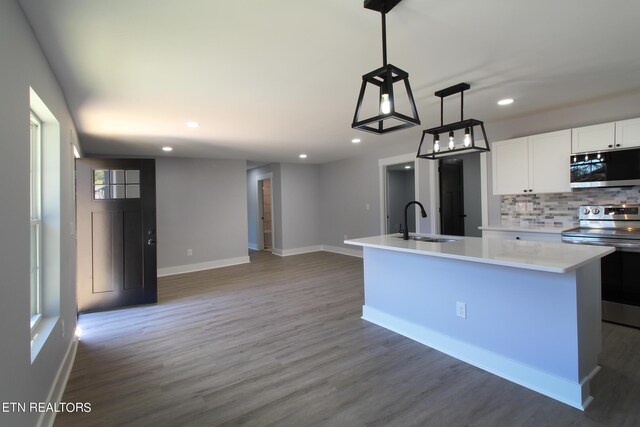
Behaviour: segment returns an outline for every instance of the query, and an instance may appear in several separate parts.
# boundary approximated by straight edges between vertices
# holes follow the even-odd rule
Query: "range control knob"
[[[582,213],[586,215],[590,213],[591,212],[588,208],[584,208],[582,212]]]
[[[599,215],[600,211],[598,208],[594,208],[592,211],[592,213],[597,215],[598,213]]]

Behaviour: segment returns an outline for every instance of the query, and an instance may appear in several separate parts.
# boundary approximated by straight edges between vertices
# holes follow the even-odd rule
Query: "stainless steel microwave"
[[[571,156],[570,165],[571,188],[607,187],[628,186],[640,185],[640,149],[632,149],[628,150],[619,150],[599,153],[577,154]]]

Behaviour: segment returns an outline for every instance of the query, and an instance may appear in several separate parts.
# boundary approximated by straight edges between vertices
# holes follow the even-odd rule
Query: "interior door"
[[[157,302],[155,175],[155,161],[147,159],[77,159],[76,166],[78,244],[78,311],[83,312],[112,309],[127,306]]]
[[[464,236],[465,232],[464,227],[464,220],[465,216],[464,212],[463,171],[463,166],[462,159],[454,158],[448,159],[441,159],[439,165],[440,197],[441,225],[441,234]]]

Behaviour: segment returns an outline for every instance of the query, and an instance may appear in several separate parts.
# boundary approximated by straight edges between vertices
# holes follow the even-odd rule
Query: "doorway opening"
[[[271,251],[273,247],[273,210],[271,177],[257,180],[258,192],[258,249],[261,250]]]
[[[411,162],[389,165],[385,166],[386,182],[386,234],[398,233],[402,233],[405,225],[409,232],[415,232],[416,228],[415,209],[409,209],[407,213],[407,225],[404,224],[404,210],[406,205],[411,201],[416,200],[415,191],[415,162]]]
[[[473,153],[439,159],[438,164],[440,234],[451,235],[481,237],[481,232],[478,227],[482,226],[481,171],[481,165],[480,156]]]

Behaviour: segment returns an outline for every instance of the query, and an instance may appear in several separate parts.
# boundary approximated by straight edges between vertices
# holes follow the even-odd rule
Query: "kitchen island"
[[[597,358],[601,350],[600,258],[612,252],[614,248],[527,241],[445,236],[455,238],[453,242],[437,243],[402,239],[400,235],[384,235],[344,241],[349,244],[363,247],[364,269],[364,295],[363,318],[492,373],[582,410],[591,402],[589,383],[599,369]]]

